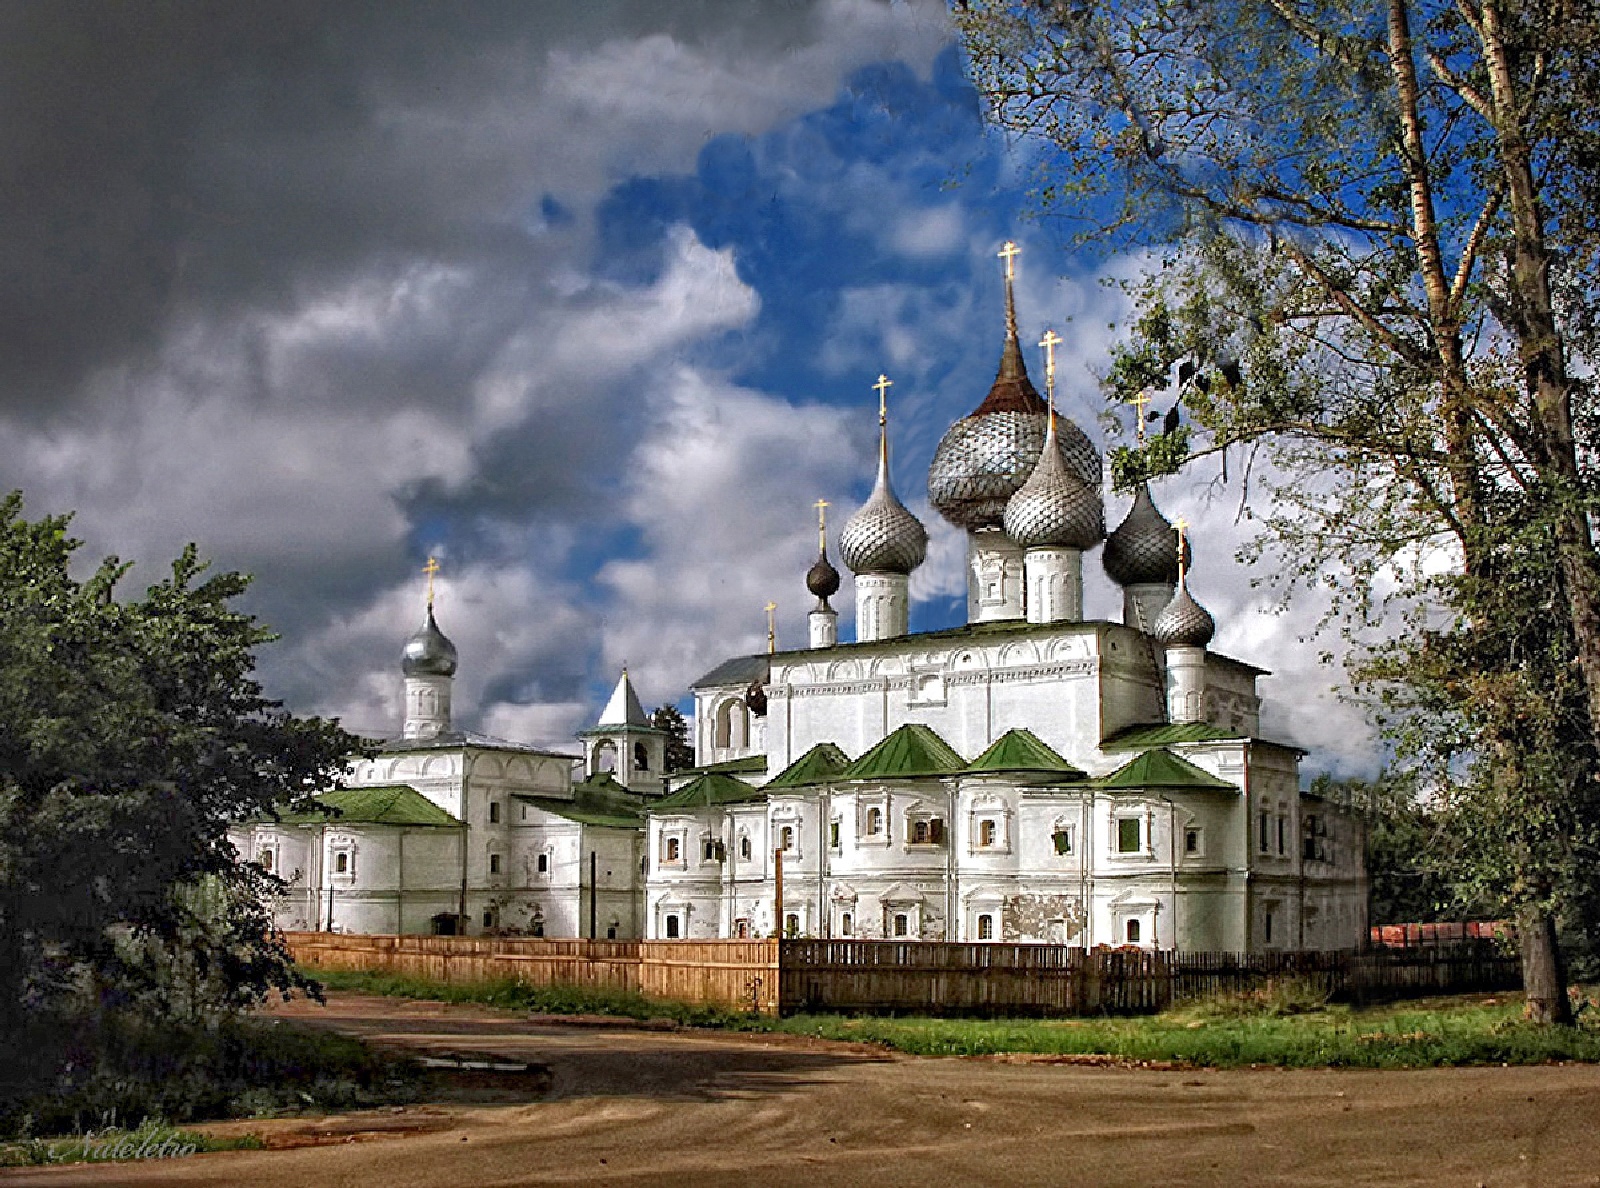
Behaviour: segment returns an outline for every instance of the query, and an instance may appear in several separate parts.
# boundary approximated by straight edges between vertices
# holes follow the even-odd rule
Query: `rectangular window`
[[[841,935],[848,937],[852,935],[853,929],[853,915],[849,912],[844,912],[841,917],[841,923],[840,927]]]
[[[274,855],[271,849],[261,851],[259,862],[264,871],[269,873],[273,871],[274,865]]]
[[[903,938],[909,936],[909,916],[904,913],[896,913],[893,918],[893,930],[894,936]]]
[[[993,916],[989,914],[980,914],[977,921],[977,935],[979,940],[992,940],[994,928]]]
[[[1071,829],[1065,827],[1056,829],[1052,836],[1056,855],[1070,855],[1073,851],[1073,841]]]
[[[678,914],[668,914],[665,919],[665,935],[667,939],[677,939],[680,934],[680,923]]]
[[[541,874],[546,874],[549,870],[549,855],[546,853],[540,853],[537,857],[537,872]]]
[[[1117,848],[1119,853],[1124,854],[1140,853],[1142,848],[1141,831],[1141,823],[1138,817],[1124,817],[1117,820]]]
[[[489,823],[499,823],[500,819],[500,806],[498,802],[490,802],[489,807]]]
[[[1267,911],[1264,917],[1264,939],[1267,944],[1271,944],[1273,939],[1273,912]]]
[[[1287,825],[1287,817],[1280,814],[1277,818],[1277,852],[1280,857],[1287,853],[1286,843]]]
[[[717,860],[717,844],[715,840],[710,837],[703,839],[703,861],[708,862]]]
[[[528,808],[525,804],[520,806],[520,818],[523,822],[527,820],[528,812]]]
[[[1270,823],[1269,814],[1263,809],[1258,815],[1258,831],[1259,837],[1258,841],[1259,851],[1264,854],[1269,852],[1269,843]]]
[[[1184,851],[1186,855],[1194,856],[1201,854],[1201,828],[1191,826],[1185,828],[1184,839]]]
[[[798,914],[794,913],[788,913],[785,918],[785,935],[790,938],[798,937],[800,933],[800,920]]]
[[[489,872],[492,874],[499,874],[501,867],[501,855],[492,853],[489,857]]]
[[[841,829],[840,822],[836,820],[830,823],[830,847],[834,849],[840,849],[840,839]]]
[[[350,868],[349,853],[342,851],[335,854],[335,872],[342,874],[349,873]]]

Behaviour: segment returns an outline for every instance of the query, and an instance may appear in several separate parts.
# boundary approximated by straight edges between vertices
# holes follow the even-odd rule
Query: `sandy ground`
[[[989,1060],[904,1058],[861,1047],[790,1038],[550,1024],[483,1008],[335,994],[326,1008],[297,1002],[280,1013],[434,1053],[487,1053],[536,1065],[487,1096],[499,1104],[461,1100],[342,1116],[221,1124],[205,1130],[262,1132],[278,1150],[216,1153],[169,1161],[0,1172],[4,1185],[247,1185],[273,1188],[545,1185],[965,1185],[1600,1185],[1600,1067],[1576,1066],[1414,1071],[1159,1071]]]

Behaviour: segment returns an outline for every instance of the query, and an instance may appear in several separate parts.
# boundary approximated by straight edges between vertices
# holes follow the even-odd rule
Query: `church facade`
[[[929,471],[930,503],[967,534],[967,623],[944,631],[909,632],[910,576],[926,557],[927,533],[890,484],[886,378],[880,377],[878,474],[870,497],[837,534],[838,553],[855,580],[855,640],[841,642],[831,598],[842,586],[821,524],[807,647],[728,659],[693,684],[695,768],[667,774],[664,734],[651,725],[625,672],[577,756],[453,730],[449,700],[458,657],[432,616],[405,645],[403,737],[353,765],[342,789],[322,796],[325,810],[242,824],[233,833],[239,851],[286,880],[274,912],[280,927],[366,932],[510,932],[524,935],[683,939],[771,936],[1037,942],[1233,951],[1359,948],[1367,934],[1364,836],[1359,820],[1301,791],[1297,748],[1260,735],[1259,668],[1210,649],[1216,624],[1188,590],[1192,544],[1141,485],[1121,523],[1107,534],[1101,457],[1083,431],[1053,411],[1054,333],[1045,337],[1048,402],[1032,386],[1018,339],[1007,244],[1006,326],[997,378],[982,403],[945,433]],[[1093,551],[1124,595],[1120,622],[1084,620],[1082,566]]]

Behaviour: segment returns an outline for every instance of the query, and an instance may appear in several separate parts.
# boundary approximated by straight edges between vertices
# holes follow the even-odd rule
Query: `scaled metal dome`
[[[456,647],[438,628],[430,604],[424,625],[408,639],[403,652],[402,669],[406,677],[433,675],[450,677],[456,673],[458,659]]]
[[[1154,505],[1146,484],[1140,484],[1131,509],[1121,524],[1107,537],[1102,559],[1106,573],[1119,585],[1176,584],[1179,574],[1179,534]]]
[[[908,574],[924,561],[926,555],[927,535],[925,528],[903,505],[895,494],[889,480],[886,448],[880,448],[879,469],[874,488],[867,502],[846,522],[839,538],[839,547],[842,559],[849,569],[856,574],[873,573]]]
[[[1104,508],[1098,489],[1090,487],[1063,456],[1055,424],[1052,420],[1037,462],[1028,478],[1006,504],[1003,523],[1006,533],[1019,547],[1060,547],[1086,550],[1099,543],[1105,537]]]
[[[1032,473],[1044,445],[1048,409],[1027,375],[1017,335],[1013,295],[1007,282],[1007,336],[997,376],[986,398],[973,413],[953,424],[938,444],[929,472],[929,500],[945,519],[969,530],[1002,526],[1007,502]],[[1101,457],[1088,437],[1071,421],[1063,421],[1058,429],[1059,444],[1068,464],[1089,487],[1098,490],[1102,482]]]
[[[1180,582],[1176,594],[1157,618],[1150,631],[1159,642],[1168,647],[1181,646],[1206,647],[1215,634],[1215,621],[1208,611],[1195,601],[1188,591],[1186,582]]]

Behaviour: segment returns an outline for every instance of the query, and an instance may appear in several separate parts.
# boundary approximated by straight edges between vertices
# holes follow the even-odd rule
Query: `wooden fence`
[[[613,941],[292,933],[285,936],[295,960],[314,969],[383,971],[446,982],[470,983],[508,979],[535,986],[561,985],[634,992],[678,1001],[781,1013],[810,1011],[982,1015],[1069,1015],[1153,1012],[1185,999],[1258,988],[1278,977],[1310,978],[1335,996],[1361,1001],[1476,990],[1509,990],[1521,986],[1519,961],[1502,945],[1488,941],[1363,952],[1183,953],[1137,949],[1081,949],[1055,945],[819,940]]]

